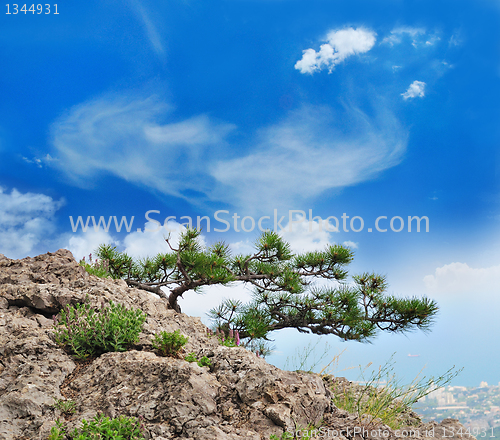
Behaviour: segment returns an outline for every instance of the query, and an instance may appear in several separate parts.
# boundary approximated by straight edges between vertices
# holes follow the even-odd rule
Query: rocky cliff
[[[389,438],[411,436],[404,432],[393,432],[387,427],[375,422],[370,426],[379,430],[364,430],[356,416],[333,406],[330,385],[340,379],[282,371],[243,348],[220,346],[216,338],[207,336],[207,330],[200,320],[168,309],[164,301],[148,293],[128,287],[124,281],[98,278],[87,274],[66,249],[32,258],[12,260],[0,255],[0,439],[46,439],[57,418],[64,419],[69,427],[79,426],[82,419],[89,420],[100,411],[111,418],[121,415],[141,417],[149,438],[159,440],[176,438],[234,440],[244,439],[267,440],[274,434],[280,438],[285,430],[312,425],[323,428],[316,433],[317,438]],[[65,306],[88,301],[94,308],[107,304],[111,300],[131,308],[139,308],[148,315],[138,343],[126,352],[104,354],[92,360],[76,361],[55,342],[52,317]],[[153,334],[164,330],[170,332],[176,330],[190,338],[184,351],[211,359],[211,367],[201,367],[181,359],[159,356],[152,350],[151,341]],[[460,423],[450,419],[437,424],[414,426],[411,437],[459,437]],[[55,399],[73,399],[76,403],[76,413],[66,416],[53,406]]]

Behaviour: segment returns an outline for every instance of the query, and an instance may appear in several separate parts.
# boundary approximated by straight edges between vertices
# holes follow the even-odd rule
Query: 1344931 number
[[[45,15],[50,14],[58,15],[59,13],[57,8],[58,4],[25,4],[21,5],[17,4],[6,4],[7,11],[6,14],[11,15],[15,15],[20,13],[24,13],[25,15],[29,13],[40,15],[41,14]]]
[[[482,427],[468,428],[462,427],[458,429],[451,427],[440,427],[443,431],[443,439],[448,438],[464,438],[464,440],[473,436],[477,439],[482,438],[495,438],[493,428],[486,428]]]

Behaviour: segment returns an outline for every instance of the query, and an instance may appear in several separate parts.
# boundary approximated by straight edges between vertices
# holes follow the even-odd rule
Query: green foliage
[[[88,304],[78,304],[74,307],[66,306],[55,319],[54,326],[56,343],[68,347],[75,357],[81,359],[107,352],[119,352],[126,351],[129,346],[138,341],[138,336],[146,319],[146,315],[141,310],[127,310],[122,304],[114,304],[111,300],[108,306],[102,306],[97,312]]]
[[[182,349],[188,342],[188,337],[181,335],[179,329],[173,332],[169,332],[163,331],[159,334],[155,334],[152,343],[153,348],[159,351],[161,355],[166,356],[171,356],[176,357]]]
[[[228,339],[220,340],[220,344],[227,347],[236,347],[237,345],[234,338],[226,338]]]
[[[299,425],[296,425],[293,433],[285,430],[279,438],[277,435],[271,435],[269,440],[310,440],[316,438],[325,438],[325,432],[321,433],[318,429],[318,427],[312,424],[310,424],[304,428]]]
[[[188,362],[197,362],[198,360],[196,354],[193,352],[192,352],[187,355],[186,355],[184,359]]]
[[[204,356],[197,362],[200,367],[209,367],[211,366],[211,362],[209,358],[206,356]]]
[[[227,347],[235,347],[240,345],[240,338],[238,330],[229,329],[225,328],[226,329],[217,328],[215,334],[220,344]]]
[[[322,335],[333,334],[345,340],[368,342],[381,331],[404,332],[417,329],[428,330],[438,310],[437,303],[427,298],[397,298],[386,293],[387,283],[385,278],[371,272],[354,276],[349,284],[347,267],[353,260],[354,255],[351,249],[337,245],[328,246],[323,250],[294,255],[289,244],[275,232],[266,231],[256,240],[254,253],[246,255],[231,255],[228,246],[221,242],[209,247],[202,246],[199,230],[187,229],[181,235],[176,249],[166,240],[171,252],[135,261],[126,254],[109,245],[101,246],[97,252],[99,259],[108,261],[111,276],[125,279],[129,285],[150,291],[166,298],[170,307],[180,313],[178,298],[190,290],[199,292],[203,286],[218,284],[226,285],[237,281],[250,284],[254,287],[253,299],[247,304],[229,299],[210,311],[209,315],[214,322],[214,327],[223,331],[226,336],[229,329],[237,330],[244,346],[260,341],[267,341],[271,332],[287,328],[294,328],[301,332]],[[313,282],[320,279],[330,280],[333,285],[317,287]],[[168,287],[170,291],[168,297],[160,287]]]
[[[139,420],[135,418],[129,418],[124,416],[120,416],[117,418],[111,419],[99,413],[90,423],[83,419],[82,426],[78,429],[76,428],[72,435],[74,440],[87,440],[100,438],[118,440],[135,440],[144,439],[144,433]]]
[[[393,429],[397,429],[411,422],[407,416],[411,410],[412,405],[416,403],[419,399],[446,385],[463,370],[454,371],[454,366],[445,373],[437,378],[432,377],[428,378],[418,376],[408,385],[402,386],[393,372],[394,371],[392,357],[387,363],[371,374],[368,380],[364,380],[363,371],[361,371],[361,378],[365,385],[342,386],[332,389],[335,396],[333,400],[336,406],[352,413],[356,413],[362,422],[368,420],[369,425],[376,417]]]
[[[205,356],[203,356],[199,361],[197,358],[195,353],[193,352],[192,352],[187,355],[186,355],[184,359],[189,362],[197,362],[197,364],[201,367],[205,367],[205,366],[209,367],[211,366],[211,362],[209,358]]]
[[[50,434],[49,435],[48,440],[65,440],[66,431],[63,423],[58,419],[57,418],[56,422],[56,426],[51,428]]]
[[[105,278],[110,277],[110,272],[109,274],[107,263],[102,261],[98,260],[91,263],[84,262],[86,261],[81,259],[79,265],[85,268],[85,269],[89,274],[94,275],[100,278]]]
[[[138,418],[121,416],[117,418],[111,419],[101,414],[97,414],[91,422],[82,419],[82,425],[67,434],[65,426],[59,421],[55,421],[57,426],[52,428],[48,440],[94,440],[98,439],[115,440],[140,440],[145,439],[144,432],[144,428]]]
[[[294,438],[294,436],[290,433],[286,431],[285,430],[279,438],[277,435],[273,434],[270,436],[270,440],[293,440]]]
[[[106,245],[100,245],[96,252],[97,257],[102,261],[106,260],[109,274],[112,278],[117,279],[123,278],[129,276],[135,268],[132,258],[125,253],[117,250],[116,246]]]
[[[63,413],[63,414],[68,415],[72,414],[76,412],[76,402],[70,399],[68,400],[58,399],[54,398],[54,402],[53,407],[57,409]]]

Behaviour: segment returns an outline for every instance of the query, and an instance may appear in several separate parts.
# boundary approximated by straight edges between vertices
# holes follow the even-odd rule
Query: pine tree
[[[240,337],[248,342],[267,340],[270,332],[286,328],[293,328],[301,332],[323,335],[333,334],[345,340],[370,341],[379,331],[405,332],[417,329],[428,330],[438,310],[437,303],[425,297],[399,298],[386,294],[387,284],[384,277],[373,273],[366,273],[352,277],[353,282],[347,283],[348,273],[346,268],[353,259],[353,250],[339,245],[331,245],[321,252],[308,252],[298,255],[292,253],[289,245],[275,232],[266,232],[256,241],[254,254],[232,256],[226,243],[217,243],[207,249],[199,242],[200,230],[188,229],[181,235],[177,249],[167,240],[171,252],[136,261],[126,254],[109,245],[100,245],[96,254],[106,265],[111,277],[124,279],[129,286],[155,293],[167,301],[171,309],[181,312],[178,300],[186,292],[191,290],[198,291],[204,286],[215,285],[228,285],[235,282],[250,283],[254,288],[253,300],[246,305],[237,300],[227,300],[209,312],[217,328],[227,333],[231,330],[238,330]],[[332,287],[317,287],[314,281],[320,279],[330,280]],[[170,290],[168,295],[163,291],[162,286]]]

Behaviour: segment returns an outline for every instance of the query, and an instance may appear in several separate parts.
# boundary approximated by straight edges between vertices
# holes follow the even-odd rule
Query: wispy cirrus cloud
[[[222,186],[214,190],[212,197],[219,198],[221,192],[230,196],[233,201],[242,206],[268,207],[280,205],[288,208],[302,201],[319,196],[324,191],[344,188],[376,177],[380,172],[398,164],[401,160],[406,149],[407,135],[393,115],[387,112],[375,119],[370,118],[355,107],[346,107],[345,112],[350,124],[349,132],[343,131],[341,119],[327,107],[306,106],[299,110],[291,113],[284,121],[263,130],[260,135],[260,139],[252,152],[242,157],[226,160],[220,160],[211,166],[210,173]]]
[[[235,127],[231,124],[214,121],[204,114],[180,121],[162,122],[174,116],[172,108],[155,97],[123,96],[108,95],[73,107],[52,125],[52,166],[59,169],[74,183],[83,187],[91,187],[93,178],[103,174],[113,175],[132,183],[197,203],[203,203],[200,196],[193,200],[186,194],[192,189],[207,200],[220,201],[239,207],[252,207],[253,211],[268,209],[271,204],[287,207],[294,202],[317,196],[328,189],[340,189],[375,177],[382,171],[399,163],[406,149],[406,134],[394,116],[387,112],[377,118],[369,117],[354,107],[346,107],[344,117],[349,119],[350,131],[346,132],[341,121],[343,115],[334,115],[329,107],[306,106],[288,115],[283,122],[267,127],[252,135],[249,141],[249,152],[238,155],[238,148],[226,140]],[[226,159],[228,151],[233,158]]]
[[[403,27],[398,27],[391,30],[390,35],[382,39],[382,43],[390,44],[392,46],[399,44],[405,39],[403,38],[408,38],[412,41],[412,45],[416,47],[419,44],[420,40],[427,32],[425,28],[414,27],[408,26],[401,26]]]
[[[422,98],[425,96],[425,92],[426,84],[425,82],[415,80],[408,88],[405,92],[401,94],[405,100],[412,99],[418,97]]]
[[[311,74],[326,67],[331,74],[335,66],[343,62],[348,57],[368,52],[374,46],[376,39],[376,33],[370,30],[362,28],[347,28],[345,29],[331,31],[327,34],[326,43],[321,45],[319,52],[311,48],[304,50],[301,60],[297,61],[295,65],[295,69],[300,70],[301,73],[307,73]]]
[[[391,46],[395,46],[405,42],[411,42],[411,45],[416,48],[425,46],[428,47],[433,46],[441,40],[438,33],[428,32],[425,28],[408,26],[401,26],[390,31],[390,34],[382,39],[381,44],[388,44]]]
[[[161,38],[161,37],[156,27],[150,17],[150,15],[140,1],[141,0],[128,0],[132,6],[136,11],[143,25],[151,45],[153,49],[161,59],[165,56],[165,52]]]
[[[202,192],[210,186],[203,174],[204,161],[209,160],[209,156],[216,157],[211,150],[215,145],[220,149],[224,145],[226,136],[235,127],[230,124],[213,122],[207,115],[197,115],[185,120],[165,123],[158,121],[173,117],[173,108],[153,96],[146,97],[128,96],[124,94],[120,96],[109,95],[75,106],[51,125],[52,154],[57,160],[53,162],[53,166],[61,170],[70,180],[81,186],[89,186],[92,178],[101,174],[111,174],[130,182],[148,187],[174,196],[183,197],[182,191],[192,189]]]

